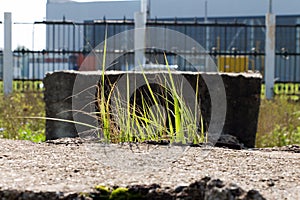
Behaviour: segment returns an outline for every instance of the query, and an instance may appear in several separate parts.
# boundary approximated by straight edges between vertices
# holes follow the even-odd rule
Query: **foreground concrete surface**
[[[124,145],[120,151],[115,151],[115,158],[107,158],[105,154],[101,153],[101,148],[96,152],[91,143],[87,143],[78,138],[66,138],[38,144],[27,141],[0,140],[0,191],[11,190],[21,191],[52,192],[68,194],[84,192],[93,192],[96,185],[115,186],[145,185],[158,184],[163,188],[177,188],[201,180],[206,177],[213,179],[220,179],[225,184],[233,183],[245,191],[256,190],[266,199],[275,200],[287,199],[291,200],[300,199],[300,146],[292,146],[285,148],[254,150],[234,150],[219,148],[191,148],[178,155],[173,154],[173,160],[168,154],[162,154],[157,158],[162,164],[156,166],[145,162],[150,155],[143,154],[135,159],[118,166],[112,164],[123,158],[129,160],[128,155],[138,155]],[[149,146],[149,149],[162,149],[162,146]],[[131,168],[127,166],[131,163]]]

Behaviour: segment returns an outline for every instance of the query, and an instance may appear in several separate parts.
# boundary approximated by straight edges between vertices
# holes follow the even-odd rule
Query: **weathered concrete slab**
[[[261,84],[261,75],[254,73],[219,73],[181,72],[172,72],[174,77],[183,77],[189,82],[191,87],[196,88],[197,82],[199,87],[199,97],[201,104],[201,112],[203,117],[206,130],[209,130],[208,125],[213,117],[212,123],[222,123],[222,116],[211,115],[220,109],[221,114],[224,110],[218,105],[225,104],[226,110],[225,123],[220,125],[223,126],[222,134],[229,134],[234,136],[247,147],[254,147],[257,127],[260,100]],[[95,110],[95,102],[98,84],[101,79],[102,73],[98,72],[58,71],[47,75],[44,81],[45,88],[46,116],[50,118],[58,118],[73,121],[79,121],[94,126],[98,126],[98,120],[93,117],[86,114]],[[67,137],[77,137],[79,132],[82,134],[94,134],[92,128],[76,124],[51,120],[47,120],[46,125],[46,140]],[[143,77],[142,73],[134,72],[106,71],[104,78],[107,86],[120,80],[123,75],[134,77]],[[161,73],[168,73],[159,71],[157,72],[143,72],[151,79]],[[226,93],[225,97],[217,96],[222,94],[222,87]],[[217,82],[222,79],[222,86]],[[211,108],[213,103],[216,108]],[[215,96],[212,102],[212,96]],[[105,89],[109,90],[109,87]]]

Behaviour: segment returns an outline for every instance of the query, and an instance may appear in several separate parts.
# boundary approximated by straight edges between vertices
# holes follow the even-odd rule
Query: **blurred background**
[[[147,0],[147,27],[165,28],[177,31],[186,35],[197,41],[212,58],[221,72],[259,72],[265,77],[265,63],[266,13],[272,11],[276,16],[275,43],[275,83],[274,88],[275,102],[263,101],[261,106],[260,123],[258,129],[258,146],[282,145],[300,142],[299,108],[300,77],[300,1],[296,0],[283,1],[279,0],[161,0]],[[141,11],[141,1],[137,0],[15,0],[1,0],[0,5],[0,80],[3,79],[4,20],[4,12],[12,12],[12,38],[14,91],[22,92],[27,91],[40,92],[44,90],[42,81],[46,73],[58,70],[80,70],[82,62],[88,59],[90,64],[88,70],[96,70],[96,57],[88,53],[106,39],[105,33],[107,29],[107,38],[127,30],[134,29],[134,13]],[[168,60],[170,64],[179,66],[178,70],[187,71],[194,71],[193,66],[177,55],[180,50],[175,45],[167,52],[158,51],[154,49],[146,49],[145,55],[149,63],[153,56],[156,62],[164,62],[163,53],[166,53]],[[134,66],[133,50],[116,40],[116,45],[107,51],[107,56],[115,56],[124,55],[112,69],[117,70],[125,70],[125,63]],[[184,50],[185,55],[195,57],[200,61],[199,68],[203,71],[209,71],[203,63],[203,52],[198,52],[193,48]],[[283,138],[282,140],[268,141],[269,134],[277,134],[276,138]],[[264,101],[264,90],[265,85],[263,80],[261,97]],[[27,107],[24,111],[25,113],[32,108],[25,101]],[[165,36],[162,35],[157,39],[163,41]],[[3,89],[3,84],[1,80],[0,85],[1,92]],[[277,110],[271,113],[267,110]],[[18,96],[15,101],[20,101]],[[34,130],[38,127],[43,125],[39,124]],[[31,128],[25,127],[27,131]],[[25,122],[21,122],[27,126]]]

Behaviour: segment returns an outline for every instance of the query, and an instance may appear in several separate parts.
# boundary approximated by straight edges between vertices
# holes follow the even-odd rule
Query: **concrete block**
[[[247,147],[254,147],[257,128],[259,108],[260,104],[261,83],[262,79],[261,75],[254,73],[218,73],[184,72],[174,72],[172,76],[183,77],[190,83],[191,88],[196,88],[197,82],[199,87],[199,99],[201,103],[201,113],[203,117],[206,130],[209,130],[208,124],[212,123],[212,95],[218,95],[222,88],[215,86],[218,78],[223,81],[223,86],[226,94],[224,98],[220,97],[215,100],[218,104],[226,103],[226,112],[225,119],[222,130],[222,134],[229,134],[236,137],[242,143]],[[59,71],[47,74],[44,80],[45,90],[46,116],[50,118],[59,118],[74,121],[80,119],[81,122],[89,124],[92,126],[97,127],[100,121],[84,113],[95,111],[96,106],[96,102],[97,87],[101,82],[102,71],[87,72],[69,71]],[[50,120],[46,120],[46,140],[67,137],[78,137],[78,133],[96,134],[94,130],[90,127],[84,126],[77,124]],[[141,72],[108,71],[104,74],[106,85],[117,82],[124,76],[144,77]],[[144,72],[146,76],[152,79],[152,76],[162,73],[168,72],[156,71],[158,72]],[[221,120],[222,116],[213,115],[215,121]],[[208,87],[208,85],[213,85],[213,87]],[[106,90],[110,90],[109,85]],[[74,107],[74,100],[76,104]]]

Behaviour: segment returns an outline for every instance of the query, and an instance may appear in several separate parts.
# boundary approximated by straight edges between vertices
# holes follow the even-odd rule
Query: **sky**
[[[45,33],[43,29],[39,30],[32,31],[35,29],[38,29],[37,25],[33,26],[33,21],[40,21],[45,20],[46,14],[46,4],[47,0],[0,0],[0,20],[3,24],[0,24],[1,28],[0,33],[0,48],[4,49],[3,48],[4,44],[3,31],[4,16],[4,12],[12,12],[12,20],[13,24],[12,29],[12,48],[14,49],[20,46],[25,46],[31,49],[34,45],[34,48],[38,49],[43,47],[46,45],[41,42],[32,42],[33,36],[35,41],[39,41],[41,40],[38,36],[38,32],[41,33],[40,37],[45,37]],[[15,24],[20,22],[25,23],[29,24]],[[24,39],[25,37],[30,39]]]
[[[4,21],[4,12],[12,12],[12,20],[13,24],[12,31],[12,48],[13,50],[20,46],[24,46],[30,49],[40,50],[45,48],[45,28],[40,25],[32,25],[36,21],[42,21],[46,19],[46,6],[47,0],[0,0],[0,20],[3,24],[0,24],[1,29],[0,30],[0,49],[3,49],[4,45],[3,25]],[[94,1],[95,0],[74,0],[80,2]],[[66,1],[64,0],[55,0],[58,1]],[[29,39],[24,40],[25,37]],[[19,24],[23,22],[25,24]]]
[[[33,23],[36,21],[42,21],[46,19],[46,6],[47,0],[0,0],[0,20],[3,24],[0,24],[0,49],[3,49],[4,43],[3,32],[4,12],[12,12],[13,30],[13,41],[12,48],[15,49],[19,46],[24,46],[30,49],[39,50],[45,48],[45,28],[41,25],[34,25]],[[273,0],[274,8],[275,11],[279,9],[284,13],[295,13],[300,14],[300,4],[299,0]],[[230,5],[214,6],[219,4],[225,1],[221,0],[208,0],[209,4],[209,11],[212,15],[214,10],[222,9],[221,11],[228,13],[229,7],[235,5]],[[255,6],[255,8],[248,8],[254,11],[261,10],[267,10],[267,2],[270,0],[261,0],[263,6]],[[106,1],[104,0],[74,0],[79,2],[94,1]],[[246,4],[252,0],[244,0]],[[69,1],[67,0],[51,0],[54,1]],[[173,0],[165,0],[165,3],[171,1]],[[238,0],[230,0],[234,2]],[[158,0],[155,1],[159,2]]]

